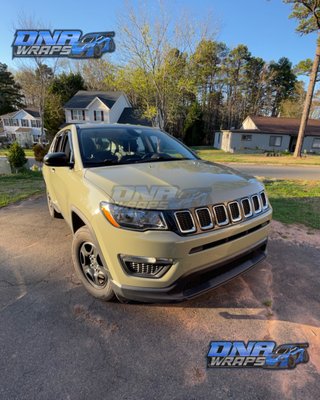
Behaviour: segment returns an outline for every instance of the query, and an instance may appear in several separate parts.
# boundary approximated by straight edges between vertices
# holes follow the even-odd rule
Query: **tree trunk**
[[[318,72],[320,57],[320,38],[318,34],[316,52],[311,73],[310,74],[310,78],[306,97],[304,105],[303,113],[301,119],[297,142],[294,154],[294,157],[301,157],[302,146],[308,119],[311,106],[316,81]]]

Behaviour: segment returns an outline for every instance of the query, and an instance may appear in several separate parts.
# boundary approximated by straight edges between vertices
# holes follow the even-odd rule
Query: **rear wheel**
[[[61,213],[57,212],[54,207],[54,205],[50,196],[49,192],[47,190],[47,201],[49,213],[52,219],[53,218],[63,218]]]
[[[109,278],[108,277],[107,271],[103,263],[94,240],[90,231],[86,226],[82,226],[74,235],[72,246],[72,255],[74,267],[78,277],[89,293],[95,297],[105,301],[109,301],[113,299],[114,295]]]
[[[309,355],[307,351],[308,350],[304,350],[303,357],[303,362],[306,363],[309,361]]]
[[[296,365],[295,360],[294,358],[290,356],[288,360],[288,368],[291,369],[295,368]]]
[[[101,57],[102,54],[102,50],[100,46],[98,45],[97,44],[94,48],[94,57],[97,58]]]

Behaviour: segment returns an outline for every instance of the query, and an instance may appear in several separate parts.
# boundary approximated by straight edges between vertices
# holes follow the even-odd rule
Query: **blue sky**
[[[246,44],[253,55],[261,57],[268,61],[276,60],[285,55],[295,64],[305,58],[312,58],[315,50],[315,35],[299,36],[295,31],[296,21],[287,19],[290,13],[290,6],[279,0],[178,0],[164,1],[168,16],[174,21],[185,12],[191,16],[208,21],[208,15],[211,16],[209,22],[211,26],[219,28],[216,39],[226,42],[229,47],[233,47],[240,43]],[[80,29],[84,32],[104,30],[117,30],[117,22],[119,15],[124,19],[128,9],[126,5],[127,1],[118,0],[114,1],[88,2],[88,0],[67,1],[57,0],[50,2],[42,0],[7,0],[1,5],[2,15],[0,29],[0,61],[8,64],[10,68],[17,68],[18,64],[11,57],[11,46],[14,31],[19,15],[25,15],[41,21],[49,27],[57,29],[66,28]],[[144,8],[153,16],[157,14],[158,1],[144,1]],[[139,2],[131,0],[130,4],[134,6]],[[121,52],[121,48],[117,47],[116,52]]]

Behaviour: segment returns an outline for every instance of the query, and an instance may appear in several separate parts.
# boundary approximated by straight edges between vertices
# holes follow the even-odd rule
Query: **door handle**
[[[51,168],[51,172],[55,173],[55,168]]]

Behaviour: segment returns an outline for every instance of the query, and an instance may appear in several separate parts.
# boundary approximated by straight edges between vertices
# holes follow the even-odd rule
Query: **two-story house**
[[[30,147],[35,144],[38,143],[41,136],[41,120],[39,112],[33,109],[27,108],[13,112],[0,116],[1,122],[2,122],[3,132],[2,133],[6,138],[9,143],[16,141],[23,147]]]
[[[151,122],[140,117],[132,107],[125,93],[114,91],[105,92],[99,91],[82,91],[77,92],[64,106],[66,123],[126,123],[144,125],[151,125]]]

